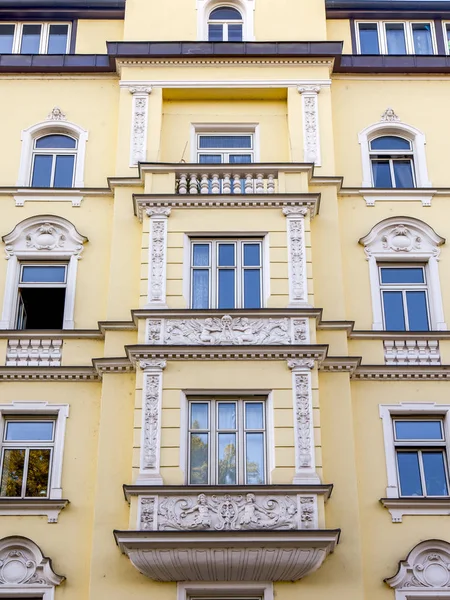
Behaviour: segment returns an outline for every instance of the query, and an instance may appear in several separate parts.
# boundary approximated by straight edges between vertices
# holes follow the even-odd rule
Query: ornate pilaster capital
[[[152,91],[152,87],[143,85],[144,86],[133,86],[128,88],[130,93],[134,95],[149,95]]]
[[[284,207],[282,210],[283,214],[287,217],[293,217],[291,218],[298,217],[296,218],[300,217],[303,218],[308,214],[309,210],[308,208],[300,207]]]
[[[288,368],[292,370],[293,372],[310,370],[314,368],[315,361],[312,359],[289,359],[287,363]]]
[[[319,93],[321,89],[320,85],[304,85],[298,87],[298,92],[303,95],[304,94],[317,94]]]
[[[163,217],[169,217],[171,213],[171,208],[167,207],[151,207],[146,209],[145,210],[145,211],[148,217],[152,217],[156,216]]]
[[[165,360],[154,360],[150,361],[139,361],[139,365],[142,370],[147,372],[152,371],[161,371],[165,369],[167,364]]]

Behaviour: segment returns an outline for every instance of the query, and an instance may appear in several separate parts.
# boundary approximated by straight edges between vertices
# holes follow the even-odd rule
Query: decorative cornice
[[[28,498],[24,499],[4,498],[0,498],[0,516],[34,516],[45,515],[48,519],[48,523],[54,523],[58,522],[59,513],[70,503],[67,499],[52,499]]]
[[[171,213],[171,208],[169,207],[153,207],[145,209],[146,215],[149,217],[169,217]]]
[[[153,360],[149,361],[139,361],[139,366],[141,370],[148,372],[156,370],[157,371],[161,371],[165,369],[167,364],[168,363],[164,360]]]
[[[314,360],[308,359],[292,359],[287,361],[287,367],[293,371],[307,371],[313,369],[315,364]]]
[[[439,498],[427,497],[425,498],[381,498],[380,503],[388,510],[392,517],[392,522],[402,522],[403,515],[450,515],[450,498]]]
[[[108,357],[104,358],[94,358],[92,361],[95,369],[99,376],[102,377],[104,373],[120,374],[125,373],[131,372],[135,370],[135,365],[129,361],[126,357],[119,357],[111,358]]]
[[[353,374],[361,361],[361,357],[347,357],[328,357],[320,364],[319,368],[321,371],[336,372],[347,372]]]
[[[436,366],[432,365],[428,366],[416,365],[408,367],[396,366],[371,365],[369,366],[359,366],[352,375],[353,379],[374,380],[381,381],[404,380],[446,380],[450,379],[450,365],[446,365]]]
[[[62,380],[82,382],[94,382],[98,381],[98,375],[95,369],[90,367],[0,367],[0,381],[16,381],[47,380]]]

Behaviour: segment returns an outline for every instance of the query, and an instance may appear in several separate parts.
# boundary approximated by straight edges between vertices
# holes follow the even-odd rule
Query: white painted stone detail
[[[137,166],[138,163],[146,161],[147,139],[148,117],[148,97],[151,92],[151,87],[147,86],[136,86],[128,89],[133,96],[130,154],[130,166]]]
[[[145,210],[150,219],[149,261],[148,305],[165,307],[166,299],[166,283],[167,241],[167,219],[171,212],[171,208],[153,208]]]
[[[421,340],[407,339],[397,340],[383,340],[385,364],[390,365],[441,365],[441,358],[438,340]]]
[[[320,91],[320,86],[307,85],[299,87],[298,90],[302,95],[303,115],[303,132],[304,154],[304,162],[313,163],[317,166],[320,166],[321,162],[320,137],[319,128],[318,99],[318,94]]]
[[[309,209],[293,207],[283,208],[283,213],[286,217],[287,231],[288,261],[289,283],[289,306],[304,306],[308,305],[307,275],[306,260],[305,227],[304,221]]]
[[[27,590],[35,588],[38,595],[40,586],[55,586],[60,584],[65,578],[58,575],[52,570],[51,562],[49,558],[44,557],[39,547],[33,542],[27,538],[21,537],[5,537],[0,542],[0,594],[4,593],[9,595],[10,590],[21,585],[23,591],[25,585]]]
[[[12,339],[8,340],[6,355],[6,366],[33,367],[46,367],[53,366],[57,367],[61,366],[63,339],[23,339]]]

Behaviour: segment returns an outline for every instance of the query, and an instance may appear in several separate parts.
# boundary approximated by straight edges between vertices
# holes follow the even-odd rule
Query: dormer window
[[[237,9],[230,7],[218,7],[210,13],[208,24],[208,40],[215,42],[240,42],[243,38],[243,21],[241,13]]]
[[[0,23],[0,54],[65,54],[69,52],[70,44],[71,25],[68,23],[45,23],[27,22],[25,23]]]
[[[436,44],[433,22],[409,21],[361,21],[356,24],[356,40],[357,50],[359,54],[370,55],[385,54],[394,55],[404,55],[408,54],[425,55],[436,54]]]

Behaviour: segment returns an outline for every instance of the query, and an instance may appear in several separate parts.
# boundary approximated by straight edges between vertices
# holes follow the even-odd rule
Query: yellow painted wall
[[[352,48],[351,33],[350,29],[351,25],[349,20],[345,19],[329,19],[326,21],[327,33],[327,41],[343,41],[343,54],[352,54],[353,52]]]
[[[124,24],[123,20],[97,20],[79,19],[77,23],[77,32],[75,53],[80,54],[105,54],[107,50],[106,47],[106,42],[123,41],[123,36]]]

